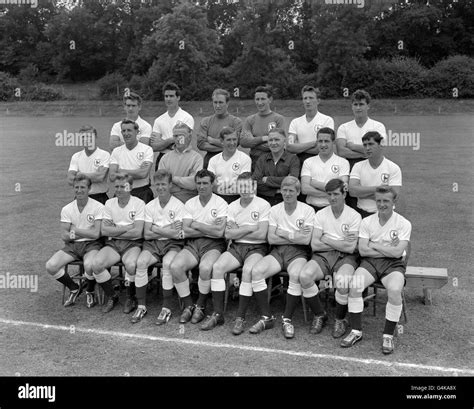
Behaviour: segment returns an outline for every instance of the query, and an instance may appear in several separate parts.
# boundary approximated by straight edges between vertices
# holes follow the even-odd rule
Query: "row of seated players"
[[[262,154],[257,160],[253,174],[258,186],[258,195],[273,205],[282,201],[280,185],[283,178],[287,176],[301,177],[302,194],[299,199],[314,207],[316,212],[329,204],[324,191],[325,183],[334,178],[339,178],[348,184],[350,194],[358,200],[352,205],[365,217],[377,211],[373,197],[375,187],[382,184],[393,186],[398,194],[402,184],[402,175],[400,167],[385,157],[381,143],[383,139],[382,135],[375,131],[367,132],[362,139],[366,159],[355,164],[350,172],[349,160],[336,155],[335,132],[327,127],[318,130],[317,135],[318,154],[305,160],[301,168],[298,156],[286,151],[287,138],[284,130],[279,128],[271,129],[268,136],[268,144],[270,152]],[[87,152],[88,148],[76,154],[72,158],[68,176],[71,184],[77,172],[84,173],[93,180],[91,197],[103,203],[108,199],[106,177],[109,171],[110,181],[114,182],[117,175],[125,172],[134,178],[132,195],[139,197],[147,203],[153,199],[153,192],[150,187],[150,170],[152,166],[153,152],[150,147],[137,141],[138,124],[126,119],[122,123],[122,132],[125,144],[114,149],[110,158],[107,152],[95,150],[93,154]],[[191,148],[192,130],[184,122],[173,127],[174,150],[163,155],[158,167],[172,173],[171,193],[184,203],[197,194],[194,176],[203,166],[202,156]],[[215,192],[231,203],[238,198],[236,181],[239,174],[252,170],[252,162],[250,156],[238,149],[239,139],[235,131],[225,126],[219,133],[224,151],[210,158],[208,169],[216,175]],[[100,171],[92,172],[96,162],[100,162]],[[94,128],[88,131],[86,126],[84,132],[95,132]]]
[[[362,291],[376,280],[381,280],[388,292],[382,350],[387,354],[394,351],[393,335],[402,310],[402,293],[406,265],[402,258],[410,239],[411,223],[393,210],[397,194],[391,186],[377,186],[375,197],[378,212],[362,220],[361,215],[345,204],[346,184],[340,179],[330,180],[325,187],[330,205],[316,213],[312,207],[297,200],[300,190],[300,182],[296,177],[286,176],[281,183],[283,202],[273,206],[255,194],[255,182],[249,171],[238,175],[240,198],[229,205],[212,191],[216,176],[208,170],[202,169],[194,176],[199,195],[184,204],[170,193],[172,174],[161,169],[154,175],[158,197],[146,205],[142,200],[131,195],[134,179],[127,175],[118,175],[115,181],[115,197],[103,205],[88,197],[91,182],[88,177],[80,174],[74,180],[75,200],[61,210],[61,226],[65,247],[54,254],[46,264],[47,272],[71,290],[65,306],[73,305],[80,293],[80,287],[64,272],[64,266],[74,260],[82,259],[87,280],[87,307],[93,307],[95,282],[99,283],[108,298],[102,312],[109,313],[118,302],[118,296],[114,291],[108,269],[121,260],[124,265],[128,284],[124,313],[135,311],[131,319],[132,324],[141,321],[146,314],[146,291],[148,280],[147,268],[158,262],[162,263],[163,306],[155,324],[166,324],[171,316],[171,298],[175,287],[184,307],[179,318],[180,323],[199,323],[205,318],[206,299],[212,293],[213,311],[200,326],[201,330],[209,330],[224,323],[225,274],[242,266],[242,280],[239,292],[239,306],[232,333],[238,335],[244,331],[246,308],[254,295],[262,317],[249,329],[254,335],[274,326],[275,319],[271,314],[268,300],[266,279],[282,271],[289,274],[289,283],[282,323],[285,338],[294,338],[292,315],[302,294],[314,314],[310,332],[319,334],[328,319],[319,299],[316,281],[334,273],[336,308],[336,317],[332,333],[335,338],[344,337],[349,326],[345,318],[348,310],[351,331],[341,342],[341,347],[350,347],[362,338],[361,314],[364,308]],[[191,297],[188,270],[199,267],[199,297],[194,305]],[[105,244],[100,240],[109,237]]]

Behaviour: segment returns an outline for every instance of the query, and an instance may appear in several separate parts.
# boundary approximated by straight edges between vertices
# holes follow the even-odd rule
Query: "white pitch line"
[[[88,328],[77,327],[73,325],[69,326],[37,323],[32,322],[12,320],[0,318],[0,323],[17,326],[21,325],[49,329],[71,332],[72,331],[81,333],[137,339],[164,342],[168,342],[205,347],[236,349],[247,351],[270,353],[310,358],[335,360],[372,365],[379,365],[389,367],[411,368],[415,369],[454,373],[460,373],[474,375],[474,370],[425,365],[403,362],[391,362],[372,359],[367,359],[309,352],[302,352],[251,346],[210,342],[184,339],[180,338],[171,338],[141,334],[136,334]]]

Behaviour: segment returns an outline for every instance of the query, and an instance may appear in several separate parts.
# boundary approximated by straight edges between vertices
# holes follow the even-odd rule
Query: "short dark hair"
[[[362,142],[367,141],[371,140],[369,139],[374,139],[374,141],[380,145],[380,144],[383,139],[382,135],[379,132],[375,131],[370,131],[366,133],[365,133],[362,138]]]
[[[344,182],[340,179],[334,178],[336,179],[331,179],[325,186],[325,192],[327,193],[339,189],[343,195],[346,191],[346,186]]]
[[[331,140],[334,141],[335,141],[335,131],[332,129],[328,127],[323,127],[317,131],[317,136],[319,136],[319,134],[328,134],[331,136]]]
[[[377,186],[375,190],[375,193],[384,194],[391,193],[393,197],[393,199],[394,201],[397,197],[398,196],[396,191],[394,190],[392,186],[388,186],[382,185],[384,186]]]
[[[172,82],[168,81],[163,85],[162,90],[163,96],[165,93],[165,91],[174,91],[176,92],[176,96],[180,96],[181,90],[179,86]]]
[[[248,172],[244,172],[238,175],[237,180],[255,180],[255,179],[252,174],[253,173],[246,171]]]
[[[95,134],[93,135],[97,136],[97,131],[95,127],[89,124],[84,124],[86,125],[82,125],[79,130],[80,133],[86,133],[84,132]]]
[[[154,179],[160,180],[167,179],[169,184],[173,183],[172,182],[172,174],[168,171],[165,169],[160,169],[156,171],[154,175]]]
[[[255,93],[254,94],[258,92],[266,93],[268,98],[270,98],[273,96],[273,92],[271,87],[267,85],[268,86],[259,86],[255,89]]]
[[[134,129],[137,131],[139,130],[139,126],[135,121],[128,119],[123,119],[121,123],[121,126],[127,124],[132,124],[134,125]]]
[[[222,128],[222,129],[219,133],[219,138],[223,140],[224,140],[225,136],[228,135],[235,133],[236,133],[236,131],[230,127],[226,126]]]
[[[207,169],[201,169],[195,174],[194,179],[196,183],[198,178],[201,179],[207,177],[211,178],[210,179],[211,184],[214,183],[214,182],[216,178],[215,174]]]
[[[73,186],[74,186],[76,182],[80,182],[85,180],[87,183],[89,188],[91,187],[92,183],[92,181],[89,176],[88,176],[80,172],[76,174],[73,181]]]
[[[219,88],[218,88],[213,91],[212,96],[213,97],[216,95],[223,95],[225,98],[227,103],[230,99],[230,94],[227,90]]]
[[[352,94],[352,99],[351,97],[352,102],[357,101],[365,100],[367,104],[370,104],[371,99],[370,95],[367,91],[359,89]]]
[[[126,100],[130,99],[130,100],[138,102],[138,106],[142,104],[142,99],[140,95],[134,92],[130,92],[132,91],[129,92],[124,94],[123,101],[125,104],[126,102]]]
[[[120,173],[116,175],[116,181],[119,180],[124,180],[130,184],[131,187],[133,184],[133,177],[127,173]]]
[[[316,98],[319,99],[321,95],[319,88],[317,88],[311,85],[304,85],[302,89],[301,90],[301,94],[303,97],[303,93],[306,92],[313,92],[316,94]]]

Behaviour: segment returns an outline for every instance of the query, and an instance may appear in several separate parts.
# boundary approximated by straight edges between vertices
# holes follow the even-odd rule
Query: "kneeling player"
[[[127,314],[134,310],[137,305],[135,294],[135,273],[137,259],[141,251],[145,203],[137,197],[130,195],[133,183],[133,178],[126,174],[117,174],[114,184],[115,190],[115,197],[106,202],[103,213],[102,230],[102,235],[109,236],[109,239],[93,260],[93,268],[94,276],[103,289],[108,299],[102,310],[105,314],[110,312],[118,302],[118,296],[114,292],[112,285],[111,276],[107,269],[121,260],[126,270],[125,277],[127,288],[127,299],[123,311]]]
[[[84,272],[87,280],[86,297],[87,308],[91,308],[95,305],[94,294],[95,280],[92,274],[92,260],[103,245],[99,242],[103,205],[88,196],[92,181],[88,176],[79,173],[74,176],[73,185],[76,199],[64,207],[61,212],[61,238],[65,243],[64,248],[55,253],[46,263],[46,271],[71,291],[64,307],[74,305],[80,293],[80,288],[64,270],[64,266],[75,260],[83,260]]]
[[[269,252],[266,242],[270,204],[263,199],[255,196],[256,185],[250,172],[244,172],[237,177],[237,189],[240,194],[241,198],[231,203],[228,208],[228,216],[225,237],[232,241],[228,250],[220,256],[213,266],[212,273],[211,287],[214,310],[213,314],[207,319],[201,327],[202,330],[211,330],[216,326],[224,323],[223,313],[224,307],[225,282],[224,275],[242,266],[242,278],[239,290],[239,309],[232,333],[239,336],[243,331],[245,314],[252,294],[251,273],[253,266]]]
[[[176,256],[171,264],[171,271],[177,292],[185,307],[180,318],[180,323],[186,323],[190,321],[195,324],[201,321],[204,317],[204,309],[211,285],[211,274],[213,265],[226,248],[224,233],[227,217],[227,203],[220,197],[212,192],[215,176],[212,172],[202,169],[195,174],[195,181],[199,196],[190,199],[186,202],[183,218],[183,227],[184,237],[187,241],[182,251]],[[199,278],[198,282],[199,294],[197,304],[193,306],[187,272],[199,265]]]
[[[270,211],[269,222],[268,241],[273,247],[269,255],[265,257],[252,268],[252,288],[263,317],[249,329],[251,333],[257,334],[268,328],[273,328],[275,318],[270,315],[270,309],[267,297],[267,286],[265,279],[286,270],[289,276],[289,284],[286,301],[285,311],[283,317],[283,333],[286,338],[294,338],[294,328],[291,322],[292,316],[301,295],[301,286],[299,282],[299,275],[301,270],[306,263],[309,255],[309,245],[311,238],[315,213],[312,207],[296,200],[301,191],[300,182],[296,177],[286,176],[281,183],[281,190],[283,202],[272,207]]]
[[[300,279],[303,295],[315,316],[312,323],[310,333],[319,334],[328,318],[324,311],[318,296],[318,288],[314,280],[322,280],[328,275],[334,275],[336,307],[335,322],[332,334],[333,338],[339,338],[345,334],[347,327],[347,323],[344,319],[347,311],[348,296],[351,278],[358,265],[358,256],[355,252],[361,220],[359,213],[345,204],[346,193],[345,184],[341,179],[331,179],[325,187],[330,205],[317,212],[314,221],[314,227],[311,245],[314,253],[311,260],[305,265],[300,274]]]
[[[362,260],[360,265],[355,272],[349,295],[348,306],[350,323],[352,330],[349,334],[341,343],[341,347],[351,347],[362,338],[361,314],[364,306],[362,295],[363,290],[379,279],[387,290],[388,300],[386,307],[386,316],[382,348],[383,354],[390,354],[394,351],[393,335],[402,311],[402,293],[405,281],[406,264],[402,256],[408,245],[411,233],[411,223],[393,210],[397,195],[394,189],[389,186],[381,186],[376,188],[375,197],[378,213],[364,218],[361,223],[359,235],[359,250]]]
[[[145,208],[145,220],[143,249],[138,258],[135,282],[138,307],[131,320],[132,324],[140,321],[146,313],[146,292],[148,281],[147,268],[160,261],[162,262],[161,276],[162,280],[163,300],[162,309],[156,321],[157,326],[167,323],[171,316],[170,304],[173,292],[173,281],[170,269],[170,264],[174,258],[183,247],[182,219],[184,210],[184,204],[170,193],[172,182],[172,176],[167,170],[157,170],[154,177],[158,197],[147,204]]]

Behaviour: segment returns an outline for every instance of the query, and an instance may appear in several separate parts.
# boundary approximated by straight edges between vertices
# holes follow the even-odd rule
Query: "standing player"
[[[367,132],[362,139],[365,153],[368,159],[355,164],[351,172],[349,182],[349,191],[352,196],[358,198],[357,205],[357,210],[361,215],[364,218],[376,212],[377,208],[374,195],[377,187],[381,185],[385,185],[392,186],[398,196],[402,185],[402,175],[400,167],[383,156],[383,149],[381,145],[382,137],[378,132]]]
[[[232,241],[226,252],[222,254],[214,264],[212,271],[211,287],[214,311],[201,327],[202,330],[211,330],[217,325],[224,324],[223,309],[224,311],[225,275],[226,274],[242,266],[242,278],[239,290],[239,307],[232,333],[239,336],[244,330],[245,314],[252,295],[251,273],[253,266],[268,253],[268,246],[266,240],[268,229],[268,221],[270,206],[265,200],[255,196],[256,190],[256,184],[250,172],[244,172],[237,177],[237,184],[240,198],[229,205],[227,224],[225,232],[225,238]]]
[[[165,103],[167,108],[166,112],[154,120],[152,135],[150,141],[150,145],[155,153],[156,159],[155,169],[157,169],[162,156],[173,148],[173,129],[176,124],[181,123],[185,123],[192,131],[194,128],[194,119],[190,114],[179,107],[180,96],[181,92],[180,88],[174,83],[168,82],[164,84],[162,89]]]
[[[320,90],[310,85],[305,85],[302,89],[301,93],[305,112],[303,116],[293,119],[290,124],[289,129],[289,143],[287,147],[288,152],[297,154],[301,164],[307,159],[312,157],[318,154],[317,135],[319,130],[323,128],[329,128],[334,130],[334,120],[329,116],[325,115],[318,111],[318,106],[320,102]]]
[[[382,137],[386,139],[386,131],[385,127],[382,123],[369,118],[368,114],[371,98],[368,92],[364,90],[356,90],[352,95],[352,109],[354,116],[354,120],[343,124],[338,127],[336,142],[338,156],[348,159],[352,171],[354,164],[361,161],[366,158],[364,148],[362,142],[362,138],[368,131],[377,131]],[[356,209],[357,205],[357,199],[353,197],[351,192],[347,199],[348,205]]]
[[[242,122],[240,118],[229,114],[228,109],[230,97],[230,93],[226,90],[217,88],[213,91],[212,98],[213,106],[215,114],[208,117],[204,117],[201,121],[197,136],[197,149],[207,152],[204,158],[203,168],[207,170],[209,161],[211,158],[222,151],[222,141],[219,136],[221,130],[225,127],[229,127],[240,137],[242,126]]]
[[[115,197],[107,201],[103,212],[102,235],[109,236],[109,239],[93,260],[93,274],[97,282],[101,285],[108,300],[102,310],[105,314],[110,312],[118,302],[118,296],[114,292],[112,285],[111,276],[107,269],[121,260],[126,270],[125,277],[127,288],[127,297],[123,312],[127,314],[134,310],[137,306],[137,301],[135,295],[135,274],[137,259],[141,251],[143,232],[145,203],[140,199],[130,194],[134,178],[126,174],[120,174],[115,176]]]
[[[268,143],[271,152],[263,154],[258,160],[253,173],[254,180],[257,180],[257,187],[258,195],[266,200],[273,206],[282,201],[282,196],[280,187],[283,180],[287,176],[293,176],[298,178],[300,173],[300,164],[296,155],[289,153],[285,150],[286,136],[284,129],[277,128],[270,131],[268,137]]]
[[[180,318],[180,323],[186,323],[190,321],[195,324],[201,321],[204,317],[204,311],[211,284],[211,274],[213,265],[226,248],[224,233],[227,217],[227,203],[220,197],[212,192],[215,177],[212,172],[202,169],[194,176],[199,196],[188,200],[185,205],[185,213],[183,217],[183,227],[184,237],[187,241],[183,249],[174,259],[171,265],[171,271],[177,292],[185,307]],[[192,302],[187,272],[199,265],[199,278],[198,282],[199,297],[195,306]]]
[[[335,321],[332,333],[333,338],[339,338],[345,334],[347,327],[347,323],[344,318],[347,312],[348,296],[351,279],[358,264],[358,255],[356,251],[359,228],[361,221],[361,217],[356,211],[345,204],[346,186],[341,179],[332,179],[325,186],[330,205],[317,212],[314,221],[314,227],[311,245],[314,253],[310,261],[302,268],[299,279],[302,289],[303,295],[314,314],[314,318],[311,327],[311,334],[317,334],[321,332],[327,318],[318,296],[318,288],[314,281],[322,280],[329,275],[336,288],[335,294],[336,304]]]
[[[146,121],[142,119],[139,115],[142,105],[142,98],[137,93],[129,92],[123,98],[124,103],[125,119],[131,120],[137,123],[138,127],[137,140],[149,146],[152,130],[151,125]],[[111,130],[109,143],[111,152],[112,150],[124,144],[124,140],[122,135],[121,128],[122,121],[115,122]]]
[[[394,351],[393,335],[402,311],[402,293],[405,281],[406,262],[401,258],[410,241],[411,229],[411,223],[402,216],[393,211],[397,196],[396,190],[390,186],[378,186],[375,195],[378,212],[362,220],[359,235],[359,251],[362,258],[360,265],[355,272],[352,282],[356,284],[351,286],[348,302],[349,317],[352,330],[341,343],[341,347],[351,347],[362,338],[361,314],[364,306],[362,295],[363,290],[377,280],[381,282],[387,290],[388,298],[386,309],[386,319],[383,333],[382,352],[387,355]]]
[[[181,123],[174,126],[173,131],[173,140],[175,141],[173,150],[164,155],[159,164],[159,170],[166,170],[172,174],[172,179],[171,194],[180,200],[184,203],[191,198],[196,196],[197,192],[194,178],[196,173],[202,169],[203,160],[201,155],[191,148],[192,129],[185,124]]]
[[[294,337],[294,328],[291,322],[292,316],[302,292],[299,277],[300,271],[306,263],[309,255],[309,245],[311,238],[315,213],[310,206],[297,200],[300,190],[300,182],[296,177],[288,176],[280,183],[284,202],[273,206],[270,211],[269,222],[268,241],[272,247],[270,254],[255,264],[252,270],[252,288],[262,315],[261,319],[250,328],[250,332],[256,334],[273,327],[275,318],[270,314],[269,303],[267,297],[267,288],[266,279],[282,271],[286,271],[289,276],[289,283],[284,314],[282,318],[282,327],[284,335],[288,339]]]
[[[162,261],[161,275],[163,295],[163,302],[162,309],[156,321],[157,326],[167,323],[171,316],[170,304],[173,292],[173,281],[170,269],[170,265],[174,258],[182,248],[184,243],[182,233],[182,219],[184,211],[184,204],[170,193],[172,175],[165,170],[158,170],[155,175],[155,185],[159,196],[146,205],[145,212],[144,242],[142,251],[138,257],[135,282],[138,307],[131,319],[131,323],[138,323],[146,314],[146,295],[148,280],[147,270],[151,266]]]
[[[80,173],[75,176],[73,183],[76,199],[61,209],[61,238],[65,243],[64,248],[55,253],[46,263],[46,270],[58,281],[69,289],[69,296],[64,305],[65,307],[74,305],[80,293],[80,288],[64,270],[64,266],[75,260],[83,260],[84,271],[87,281],[86,298],[87,308],[95,306],[94,293],[95,282],[92,272],[92,260],[102,246],[99,239],[103,205],[88,196],[92,182],[90,178]]]
[[[114,149],[110,159],[110,179],[113,183],[119,174],[127,173],[133,180],[133,189],[131,192],[132,196],[135,196],[147,203],[153,199],[153,193],[150,188],[149,175],[153,159],[153,153],[151,148],[137,140],[138,124],[130,120],[123,120],[121,125],[123,138],[124,138],[125,144]]]
[[[251,160],[248,155],[241,151],[237,150],[238,142],[239,142],[237,133],[231,127],[226,127],[221,130],[219,136],[222,142],[223,152],[211,158],[209,162],[208,170],[214,173],[216,177],[217,187],[217,194],[224,198],[228,204],[239,199],[237,188],[237,179],[238,175],[244,172],[250,172],[251,168]]]
[[[271,87],[258,86],[255,91],[255,101],[258,112],[246,118],[242,131],[241,146],[244,148],[250,148],[250,156],[252,160],[252,172],[255,170],[256,163],[260,156],[270,151],[268,144],[269,133],[272,129],[277,128],[284,129],[284,117],[272,111],[270,105],[273,100]]]
[[[107,183],[107,174],[109,169],[110,155],[108,152],[98,148],[96,144],[97,136],[97,131],[92,125],[83,125],[78,132],[83,133],[84,149],[74,154],[71,159],[68,172],[68,181],[70,185],[73,185],[76,175],[80,173],[88,177],[92,182],[89,193],[89,197],[103,204],[109,199],[107,195],[108,188]]]
[[[317,140],[319,154],[304,161],[301,172],[301,178],[302,192],[306,195],[306,202],[314,208],[316,212],[329,205],[328,196],[325,189],[327,182],[334,178],[339,178],[347,185],[349,177],[349,164],[347,160],[338,156],[334,152],[335,131],[330,128],[322,128],[318,131]]]

